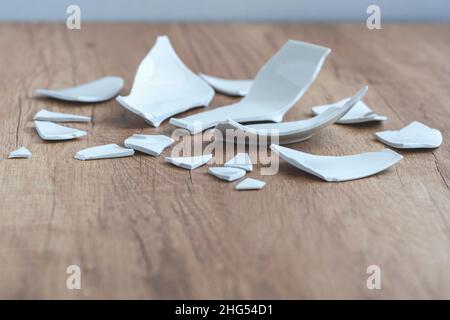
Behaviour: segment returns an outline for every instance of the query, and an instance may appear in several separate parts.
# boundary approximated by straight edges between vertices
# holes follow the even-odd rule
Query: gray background
[[[366,9],[371,4],[378,4],[381,8],[381,21],[450,21],[450,0],[304,0],[160,0],[38,0],[0,0],[0,21],[61,21],[67,19],[66,9],[69,4],[78,4],[81,8],[81,15],[82,21],[215,21],[359,21],[365,21],[367,17]]]

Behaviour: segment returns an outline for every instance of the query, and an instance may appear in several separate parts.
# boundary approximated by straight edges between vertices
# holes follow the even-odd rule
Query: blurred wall
[[[450,21],[450,0],[305,0],[160,0],[0,0],[0,21],[51,21],[66,20],[66,8],[72,4],[80,5],[82,21],[92,20],[97,21],[180,21],[261,21],[265,20],[274,21],[364,21],[367,17],[366,9],[371,4],[378,4],[381,8],[381,21]]]

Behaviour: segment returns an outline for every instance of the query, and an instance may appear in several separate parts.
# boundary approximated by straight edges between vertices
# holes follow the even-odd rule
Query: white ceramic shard
[[[131,156],[135,153],[133,149],[124,148],[116,144],[109,144],[87,148],[79,151],[75,154],[74,158],[78,160],[92,160],[99,159],[114,158]]]
[[[124,83],[123,79],[119,77],[107,76],[78,86],[57,90],[39,89],[35,90],[35,94],[39,96],[44,96],[67,101],[91,103],[109,100],[118,94],[122,88]]]
[[[250,172],[253,170],[252,160],[251,159],[247,153],[239,153],[234,157],[232,158],[223,165],[226,167],[230,167],[239,168],[244,170]]]
[[[52,122],[46,121],[41,121],[35,120],[34,122],[36,130],[41,138],[41,139],[46,140],[68,140],[78,138],[86,135],[87,133],[85,131],[56,124]]]
[[[246,178],[235,186],[235,189],[238,190],[259,190],[263,188],[266,184],[266,182],[259,180],[251,178]]]
[[[89,122],[91,121],[91,117],[87,116],[83,116],[70,114],[65,113],[53,112],[43,109],[38,112],[35,115],[33,119],[36,120],[43,121],[64,122]]]
[[[116,99],[123,107],[136,114],[142,117],[153,126],[157,127],[166,119],[174,115],[188,110],[195,107],[206,106],[210,103],[214,95],[214,90],[198,76],[191,71],[180,59],[175,52],[167,36],[159,36],[154,46],[140,64],[137,71],[130,94],[127,96],[119,96]]]
[[[208,173],[215,176],[220,179],[231,182],[241,178],[246,175],[246,171],[244,170],[239,168],[229,167],[209,167],[208,169]]]
[[[388,117],[379,115],[372,111],[363,101],[360,101],[354,105],[352,109],[336,122],[340,124],[348,124],[361,123],[375,121],[385,121]],[[318,115],[324,112],[330,108],[334,108],[343,106],[343,105],[352,98],[345,98],[335,103],[324,105],[312,107],[313,114]]]
[[[28,149],[24,147],[20,147],[20,148],[9,153],[8,159],[9,158],[29,158],[33,155],[32,154]]]
[[[220,78],[200,73],[199,76],[218,92],[229,95],[234,96],[243,96],[247,95],[250,89],[253,84],[253,80],[232,80]]]
[[[300,169],[329,182],[338,182],[352,180],[361,178],[376,174],[392,166],[404,157],[388,148],[377,152],[370,152],[345,156],[322,156],[310,154],[273,144],[269,148],[292,165]]]
[[[189,157],[167,157],[166,156],[165,161],[170,163],[174,165],[185,169],[192,170],[197,168],[205,164],[212,158],[212,154],[206,154],[208,155],[204,155]]]
[[[188,129],[193,134],[197,133],[214,126],[219,122],[231,119],[237,122],[267,121],[280,122],[287,111],[298,102],[317,76],[327,56],[330,52],[329,48],[319,46],[303,42],[290,40],[260,69],[248,94],[240,101],[234,104],[218,108],[180,119],[173,118],[169,121],[174,125]]]
[[[431,128],[419,122],[415,121],[400,130],[388,131],[384,131],[375,133],[377,139],[389,146],[402,149],[423,148],[436,148],[440,146],[443,140],[441,132],[439,130]]]
[[[162,152],[165,149],[176,141],[167,136],[161,135],[151,135],[135,134],[128,138],[124,142],[124,146],[153,156],[159,156]]]
[[[239,142],[254,144],[270,143],[273,137],[278,136],[278,144],[288,144],[303,141],[309,138],[319,130],[334,123],[349,111],[364,96],[369,87],[365,86],[342,106],[329,108],[324,112],[310,119],[290,122],[256,124],[250,125],[242,125],[232,120],[219,123],[215,128],[221,132],[220,138],[230,142],[235,142],[235,136],[242,135],[245,139],[236,139]],[[233,134],[228,134],[230,129]]]

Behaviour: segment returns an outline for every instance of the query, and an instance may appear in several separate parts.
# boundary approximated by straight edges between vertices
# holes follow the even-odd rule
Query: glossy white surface
[[[219,122],[231,119],[237,122],[266,121],[280,122],[287,111],[297,103],[315,79],[320,71],[325,59],[330,52],[329,48],[319,46],[303,42],[290,40],[260,69],[249,92],[242,100],[237,103],[197,114],[181,119],[172,118],[169,123],[189,130],[193,134],[197,133],[214,126]]]
[[[78,138],[86,135],[87,133],[85,131],[56,124],[52,122],[46,121],[39,121],[35,120],[34,122],[35,128],[41,139],[46,140],[68,140]]]
[[[112,158],[125,157],[130,156],[134,154],[134,150],[132,149],[124,148],[116,144],[109,144],[105,145],[97,146],[84,149],[77,152],[74,158],[78,160],[90,160],[101,159]]]
[[[246,178],[235,186],[235,189],[238,190],[259,190],[263,188],[266,184],[266,182],[259,180],[251,178]]]
[[[175,142],[174,140],[169,137],[162,135],[149,135],[135,134],[127,138],[124,142],[124,146],[153,156],[159,156],[162,152],[165,149]]]
[[[421,148],[436,148],[440,146],[443,140],[441,132],[437,129],[431,128],[419,122],[415,121],[407,126],[399,130],[377,132],[375,135],[378,140],[392,147],[404,149]]]
[[[9,158],[29,158],[33,155],[32,154],[28,149],[24,147],[20,147],[20,148],[9,153],[8,159]]]
[[[223,165],[226,167],[230,167],[239,168],[244,170],[250,172],[253,170],[252,160],[251,159],[247,153],[238,153],[238,154],[229,160]]]
[[[167,36],[159,36],[154,46],[140,64],[137,71],[130,94],[127,96],[119,96],[116,99],[121,105],[130,111],[142,117],[153,126],[157,127],[166,119],[178,113],[183,112],[195,107],[206,106],[210,103],[214,95],[214,90],[199,77],[195,74],[182,62],[173,49]]]
[[[218,92],[228,95],[235,96],[243,96],[247,95],[250,89],[253,84],[253,80],[233,80],[216,77],[204,74],[199,72],[199,76]]]
[[[45,109],[43,109],[36,113],[33,119],[36,120],[43,121],[64,122],[89,122],[91,121],[91,117],[87,116],[83,116],[64,113],[55,112],[49,111]]]
[[[387,169],[395,164],[404,157],[388,148],[377,152],[370,152],[352,155],[342,156],[323,156],[315,155],[272,144],[270,149],[292,165],[300,169],[329,182],[339,182],[357,179],[373,175]]]
[[[208,173],[218,178],[229,182],[234,181],[243,177],[246,173],[246,171],[242,169],[238,168],[230,167],[209,167],[208,169]]]
[[[109,100],[118,94],[122,88],[124,83],[123,79],[119,77],[107,76],[78,86],[58,90],[40,89],[35,90],[35,94],[39,96],[44,96],[67,101],[91,103]]]
[[[207,154],[209,155],[204,155],[189,157],[167,157],[166,156],[165,161],[170,163],[174,165],[185,169],[192,170],[197,168],[205,164],[212,158],[212,154]]]

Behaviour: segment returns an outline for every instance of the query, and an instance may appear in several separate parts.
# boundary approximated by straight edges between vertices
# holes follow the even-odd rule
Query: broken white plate
[[[443,140],[441,132],[439,130],[431,128],[419,122],[415,121],[400,130],[388,131],[384,131],[375,133],[377,139],[385,144],[395,148],[407,149],[418,148],[436,148],[440,146]]]
[[[135,134],[127,138],[124,142],[124,146],[153,156],[159,156],[164,149],[168,147],[176,141],[167,136],[161,135],[151,135]]]
[[[70,114],[65,113],[53,112],[43,109],[38,112],[35,115],[33,119],[36,120],[43,121],[64,122],[87,122],[91,121],[91,117],[87,116],[83,116]]]
[[[74,158],[78,160],[90,160],[99,159],[114,158],[131,156],[135,153],[133,149],[124,148],[116,144],[109,144],[87,148],[79,151],[75,154]]]
[[[234,157],[232,158],[223,165],[226,167],[230,167],[239,168],[244,170],[250,172],[252,171],[253,167],[251,159],[247,153],[239,153]]]
[[[233,120],[229,120],[224,122],[220,122],[215,128],[221,132],[220,138],[234,143],[236,136],[242,135],[245,139],[237,139],[238,143],[240,141],[250,144],[260,144],[263,142],[269,144],[271,139],[268,139],[268,137],[278,136],[278,144],[288,144],[303,141],[309,138],[319,130],[335,122],[352,109],[352,107],[360,101],[367,91],[369,87],[365,86],[346,102],[346,103],[339,107],[332,107],[320,114],[310,119],[290,122],[256,124],[250,125],[242,125]],[[230,135],[226,134],[228,130],[234,131],[237,130],[240,132]],[[260,138],[264,136],[264,140]]]
[[[241,178],[246,175],[246,171],[244,170],[239,168],[229,167],[209,167],[207,172],[215,176],[220,179],[231,182]]]
[[[361,178],[376,174],[392,166],[404,157],[389,149],[385,149],[375,152],[370,152],[345,156],[322,156],[310,154],[273,144],[269,148],[292,165],[300,169],[329,182],[338,182],[352,180]]]
[[[44,96],[67,101],[82,102],[89,103],[105,101],[110,99],[117,95],[122,88],[124,83],[123,79],[119,77],[108,76],[77,86],[58,90],[38,89],[34,92],[39,96]]]
[[[192,170],[197,168],[205,164],[212,158],[212,154],[206,154],[208,155],[203,155],[191,157],[167,157],[166,156],[165,161],[170,163],[174,165],[185,169]]]
[[[175,52],[167,36],[159,36],[154,46],[140,64],[138,68],[130,94],[127,96],[118,96],[116,99],[123,107],[136,114],[142,117],[153,126],[157,127],[166,119],[178,113],[183,112],[195,107],[206,106],[210,103],[214,95],[214,90],[198,76],[191,71],[180,59]]]
[[[33,155],[32,154],[27,148],[23,147],[20,148],[9,153],[8,159],[9,158],[29,158]]]
[[[78,138],[86,135],[87,133],[85,131],[56,124],[52,122],[46,121],[41,121],[35,120],[34,123],[37,131],[42,140],[68,140]]]
[[[199,72],[199,76],[218,92],[229,95],[234,96],[243,96],[247,95],[250,89],[253,84],[253,80],[233,80],[225,79],[208,75]]]
[[[259,180],[251,178],[246,178],[235,186],[235,189],[238,190],[259,190],[263,188],[266,184],[266,182]]]
[[[278,122],[282,121],[284,115],[292,106],[296,104],[316,78],[327,56],[330,52],[329,48],[319,46],[303,42],[290,40],[260,69],[249,92],[242,100],[237,103],[197,114],[181,119],[171,118],[170,123],[176,126],[188,129],[192,134],[196,134],[221,122],[231,119],[237,122],[268,121]]]
[[[357,102],[352,109],[336,122],[340,124],[351,124],[368,122],[375,121],[385,121],[388,117],[379,115],[372,111],[363,101]],[[318,115],[324,112],[330,108],[334,108],[343,106],[343,105],[352,98],[345,98],[335,103],[324,105],[312,107],[313,114]]]

